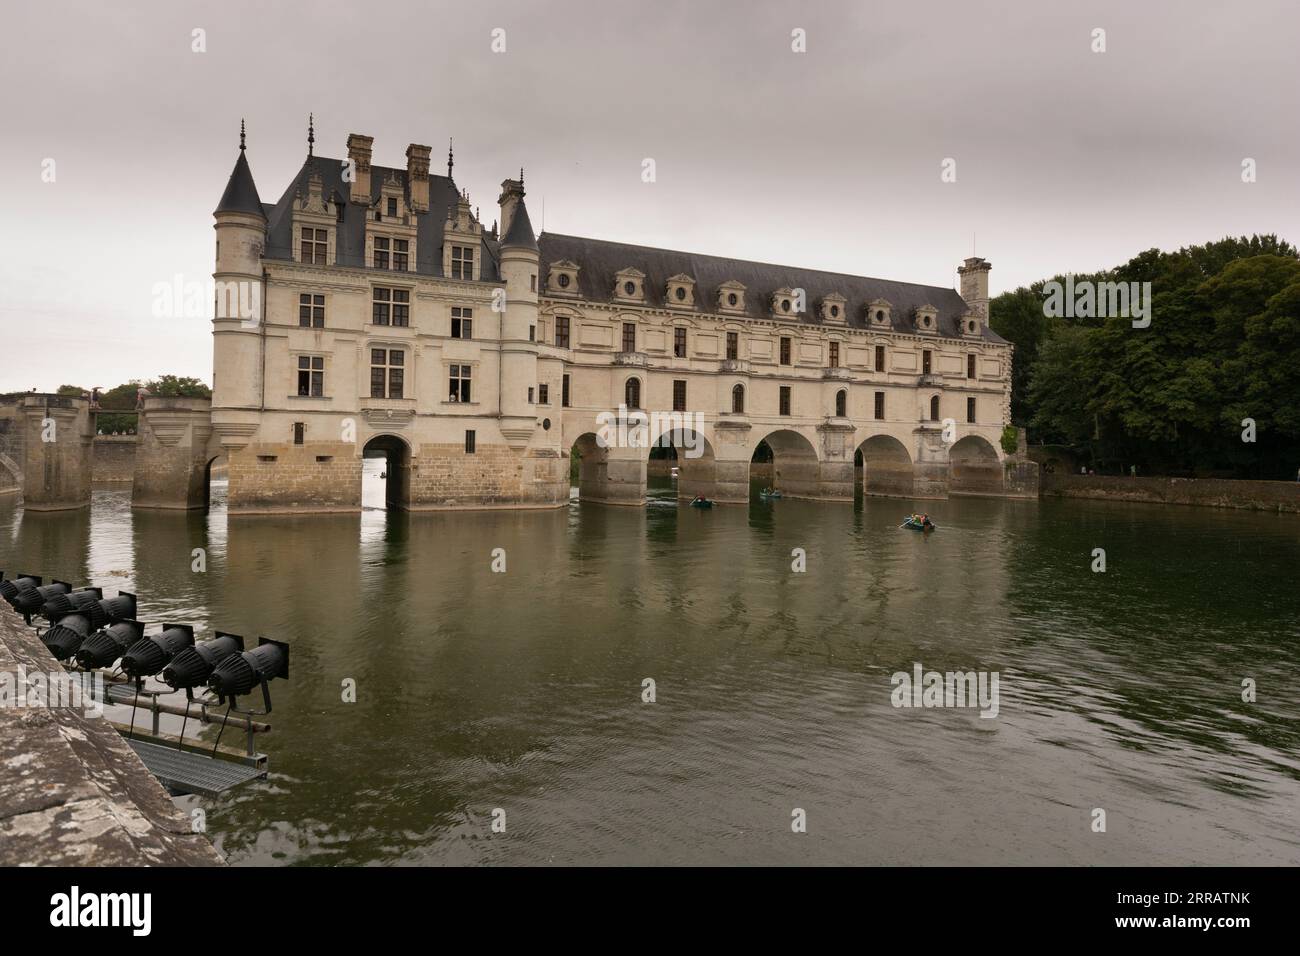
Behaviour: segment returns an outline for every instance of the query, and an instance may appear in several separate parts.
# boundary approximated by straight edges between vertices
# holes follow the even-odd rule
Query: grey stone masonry
[[[225,862],[204,835],[193,833],[187,818],[108,721],[69,707],[5,707],[0,707],[0,866],[220,866]],[[62,668],[33,633],[5,609],[0,610],[0,673],[55,673]]]

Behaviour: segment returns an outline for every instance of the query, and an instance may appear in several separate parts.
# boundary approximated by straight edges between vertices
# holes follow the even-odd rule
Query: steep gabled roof
[[[292,209],[295,195],[307,195],[309,178],[314,174],[321,178],[323,197],[339,204],[344,212],[336,228],[336,263],[341,266],[365,267],[365,221],[367,213],[378,200],[385,182],[394,179],[409,199],[407,170],[372,165],[370,171],[371,193],[364,205],[350,203],[354,183],[343,179],[343,161],[320,156],[309,156],[268,215],[268,242],[265,258],[293,260]],[[459,201],[460,191],[449,177],[429,174],[429,212],[413,215],[417,230],[415,269],[418,274],[442,276],[443,233],[448,213]],[[480,281],[499,281],[497,243],[485,233],[481,246]]]
[[[618,272],[630,266],[645,272],[645,303],[652,308],[667,308],[667,279],[681,273],[696,279],[695,312],[716,313],[718,289],[732,279],[745,285],[745,311],[739,318],[771,319],[771,297],[778,289],[805,289],[808,310],[796,320],[801,324],[823,325],[816,305],[823,296],[836,292],[845,298],[847,323],[850,328],[866,328],[867,304],[877,299],[889,300],[892,330],[913,333],[912,317],[916,308],[930,303],[938,310],[938,335],[960,337],[960,319],[970,308],[956,290],[924,285],[741,260],[543,232],[539,240],[543,269],[560,260],[570,260],[579,264],[578,291],[585,300],[611,302]],[[1006,341],[985,326],[982,340],[997,343]],[[680,303],[672,303],[673,311],[680,311]]]

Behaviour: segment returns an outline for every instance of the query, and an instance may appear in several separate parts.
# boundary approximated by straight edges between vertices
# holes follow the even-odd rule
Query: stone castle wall
[[[137,443],[137,435],[97,435],[94,440],[93,449],[94,454],[92,476],[93,482],[116,483],[132,482],[134,478]]]
[[[1041,492],[1043,496],[1069,497],[1245,509],[1300,514],[1300,482],[1224,480],[1150,477],[1090,476],[1054,473],[1041,475]]]

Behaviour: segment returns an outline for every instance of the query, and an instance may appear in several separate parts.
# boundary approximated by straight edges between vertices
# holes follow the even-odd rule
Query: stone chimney
[[[500,208],[500,222],[499,235],[504,237],[509,234],[510,225],[516,208],[525,195],[521,170],[521,178],[517,180],[507,179],[501,183],[502,191],[498,200]]]
[[[410,209],[417,213],[427,213],[430,207],[429,171],[431,147],[411,143],[406,150]]]
[[[988,275],[992,265],[984,259],[977,257],[966,258],[958,271],[960,278],[960,294],[973,313],[977,314],[982,325],[987,327],[990,321],[989,310],[989,296]]]
[[[350,133],[347,140],[348,156],[353,168],[354,176],[351,188],[351,202],[369,206],[371,199],[371,183],[370,174],[373,137]]]

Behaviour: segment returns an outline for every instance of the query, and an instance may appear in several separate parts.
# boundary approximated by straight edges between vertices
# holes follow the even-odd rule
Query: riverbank
[[[1040,483],[1040,496],[1096,499],[1184,505],[1300,514],[1300,482],[1170,478],[1166,477],[1133,477],[1042,473]]]
[[[106,718],[86,715],[80,707],[13,706],[13,694],[7,694],[0,710],[0,866],[34,865],[57,866],[208,866],[225,864],[206,836],[193,832],[191,823]],[[20,673],[30,678],[64,671],[36,636],[6,608],[0,611],[0,687],[16,689]]]

